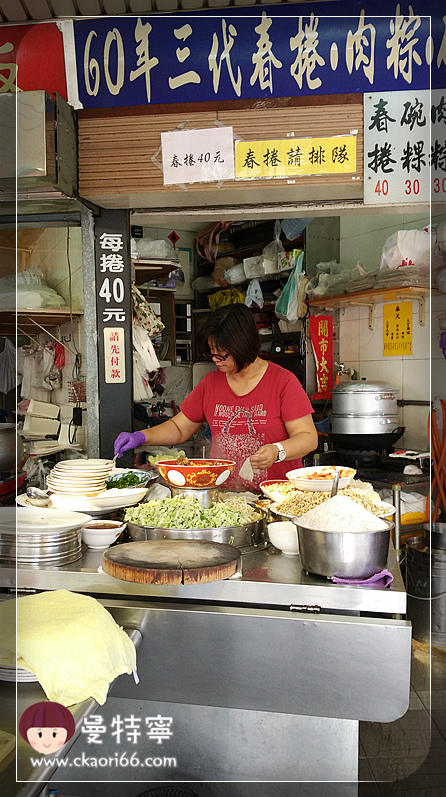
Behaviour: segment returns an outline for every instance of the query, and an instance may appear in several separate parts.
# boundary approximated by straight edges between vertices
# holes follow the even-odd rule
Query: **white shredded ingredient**
[[[365,531],[384,530],[388,528],[385,522],[348,497],[337,494],[336,496],[327,500],[300,516],[299,523],[304,527],[317,530],[334,532],[347,531],[360,532]]]

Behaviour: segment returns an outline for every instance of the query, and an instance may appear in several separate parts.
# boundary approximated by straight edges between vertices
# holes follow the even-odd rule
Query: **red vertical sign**
[[[333,385],[333,318],[330,316],[310,316],[309,321],[310,336],[315,357],[317,372],[317,393],[310,398],[312,399],[328,399]]]

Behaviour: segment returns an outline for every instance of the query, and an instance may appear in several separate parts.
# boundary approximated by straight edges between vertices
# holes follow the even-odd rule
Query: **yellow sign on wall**
[[[356,173],[356,136],[352,135],[311,138],[291,138],[283,140],[248,141],[235,141],[235,171],[236,179],[252,179],[278,177],[292,177],[308,175]]]
[[[412,355],[412,301],[383,304],[383,356]]]

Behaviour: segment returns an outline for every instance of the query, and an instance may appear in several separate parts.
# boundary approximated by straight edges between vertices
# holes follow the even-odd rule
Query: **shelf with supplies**
[[[168,277],[171,272],[177,270],[181,267],[178,260],[169,260],[158,258],[140,258],[136,259],[132,258],[131,263],[131,268],[132,280],[138,286],[142,285],[151,280]]]
[[[42,308],[26,310],[24,309],[16,310],[0,310],[0,333],[3,335],[14,335],[18,334],[33,335],[37,335],[49,328],[59,326],[70,322],[71,318],[78,318],[83,316],[83,311],[78,310],[70,312],[69,308]]]
[[[333,310],[342,309],[348,306],[364,306],[369,308],[369,329],[374,330],[374,325],[375,306],[377,303],[394,302],[404,300],[414,300],[418,301],[419,309],[419,322],[422,327],[425,323],[425,297],[431,295],[436,295],[441,292],[436,289],[430,289],[429,287],[409,286],[401,286],[397,287],[379,288],[353,293],[346,293],[331,297],[320,297],[316,299],[312,299],[308,301],[309,307],[319,307],[329,310]]]

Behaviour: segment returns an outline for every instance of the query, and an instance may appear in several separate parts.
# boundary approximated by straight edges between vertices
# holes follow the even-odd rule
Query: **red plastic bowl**
[[[177,464],[175,460],[157,461],[155,464],[160,474],[171,486],[180,487],[198,488],[218,486],[222,485],[228,478],[235,465],[234,461],[211,459],[195,459],[189,461],[189,465],[183,465]]]

